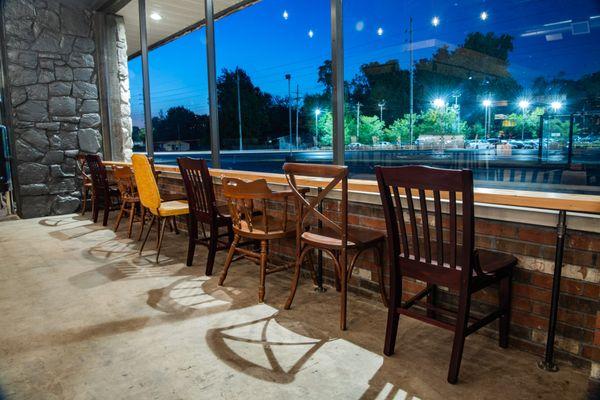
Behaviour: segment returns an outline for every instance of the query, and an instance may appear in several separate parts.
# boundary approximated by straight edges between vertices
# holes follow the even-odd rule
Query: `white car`
[[[469,149],[492,149],[496,146],[495,145],[485,140],[476,140],[469,142],[469,143],[467,147]]]

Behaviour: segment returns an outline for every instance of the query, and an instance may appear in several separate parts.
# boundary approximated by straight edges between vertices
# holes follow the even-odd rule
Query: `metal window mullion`
[[[220,168],[220,148],[219,131],[218,104],[216,84],[216,59],[215,50],[214,27],[214,15],[213,0],[205,0],[206,39],[207,53],[208,92],[209,96],[209,110],[210,132],[212,168]]]
[[[344,116],[344,68],[343,35],[342,9],[343,5],[343,0],[331,0],[331,35],[332,57],[332,79],[333,83],[332,100],[333,134],[332,144],[333,150],[333,163],[337,165],[343,165],[345,160]]]
[[[147,153],[150,157],[154,156],[152,121],[150,97],[150,88],[148,62],[147,30],[146,21],[146,7],[145,0],[138,0],[139,10],[140,41],[141,49],[143,88],[144,112],[146,134],[145,135]]]

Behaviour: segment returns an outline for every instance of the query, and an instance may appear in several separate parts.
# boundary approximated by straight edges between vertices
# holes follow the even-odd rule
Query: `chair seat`
[[[189,214],[189,207],[187,201],[179,200],[170,201],[162,202],[158,210],[160,216],[164,217],[182,215]]]
[[[517,264],[518,260],[513,256],[509,254],[505,253],[497,252],[488,250],[478,249],[477,252],[479,265],[482,271],[487,274],[495,274],[500,272],[505,269],[510,268]]]
[[[301,236],[303,240],[314,247],[333,248],[337,249],[342,247],[342,243],[339,233],[332,229],[327,227],[320,227],[304,233]],[[384,239],[385,235],[381,232],[369,229],[358,227],[348,227],[348,238],[347,247],[368,247]]]

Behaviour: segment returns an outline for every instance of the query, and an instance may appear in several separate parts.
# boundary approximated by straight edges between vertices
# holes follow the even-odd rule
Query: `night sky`
[[[415,60],[428,57],[442,45],[456,46],[462,43],[467,34],[474,31],[504,33],[514,36],[514,50],[510,55],[510,72],[526,89],[537,76],[553,77],[562,72],[566,78],[578,79],[581,75],[600,70],[600,0],[534,0],[456,1],[344,0],[344,14],[345,78],[350,81],[363,63],[399,59],[402,68],[408,68],[409,56],[407,49],[409,19],[412,14],[415,47],[424,46],[414,52]],[[256,4],[217,21],[215,31],[218,74],[222,68],[234,69],[238,66],[247,71],[254,83],[264,91],[282,97],[287,96],[286,73],[291,73],[293,92],[298,84],[300,95],[321,91],[322,87],[317,82],[317,69],[330,55],[330,29],[329,0],[262,0]],[[183,105],[198,113],[208,113],[207,95],[205,30],[200,29],[149,53],[152,111],[154,115],[176,105]],[[141,66],[139,57],[129,62],[134,125],[143,125]],[[575,22],[589,21],[591,32],[573,36],[569,20]],[[431,23],[434,15],[440,19],[436,28]],[[481,13],[485,11],[488,19],[482,21]],[[282,16],[285,10],[288,14],[287,20]],[[160,23],[149,19],[149,24]],[[535,34],[524,36],[528,31]],[[310,29],[315,35],[309,37]]]

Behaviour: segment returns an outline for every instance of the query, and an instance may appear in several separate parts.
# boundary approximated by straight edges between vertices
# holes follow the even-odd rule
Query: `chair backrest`
[[[152,212],[156,213],[161,204],[161,198],[157,183],[150,164],[147,157],[141,154],[134,154],[132,157],[132,165],[139,197],[141,204]]]
[[[99,155],[93,154],[89,154],[85,156],[86,163],[89,169],[91,177],[92,185],[94,190],[98,190],[98,194],[101,191],[106,191],[109,187],[106,169]]]
[[[86,172],[86,155],[81,153],[76,156],[76,165],[77,171],[81,178],[84,184],[87,183],[91,183],[91,178]]]
[[[287,197],[272,191],[269,187],[265,179],[261,179],[248,182],[235,178],[230,178],[224,177],[222,180],[223,194],[227,199],[233,226],[238,229],[251,233],[259,230],[267,234],[277,231],[286,231],[288,227],[287,208]],[[273,201],[284,201],[283,218],[276,221],[275,216],[275,209]]]
[[[394,272],[399,269],[402,274],[433,283],[444,284],[444,272],[458,279],[460,274],[466,279],[472,275],[474,247],[474,222],[473,177],[471,170],[454,170],[433,168],[421,166],[379,167],[375,169],[387,227],[388,251],[391,251],[391,264]],[[457,206],[459,197],[462,201],[462,229],[459,231]],[[448,212],[447,225],[445,225],[442,206],[442,197],[447,204]],[[428,198],[433,200],[433,209],[428,209]],[[462,244],[459,244],[459,235],[462,231]],[[449,229],[445,235],[445,226]],[[429,218],[432,211],[434,218]],[[408,220],[404,215],[408,212]],[[458,265],[461,271],[457,270]]]
[[[342,242],[343,247],[347,247],[348,235],[348,168],[345,166],[297,163],[285,163],[283,167],[287,180],[298,201],[302,206],[298,215],[298,219],[297,232],[303,232],[313,216],[325,226],[323,227],[328,227],[337,233]],[[333,190],[341,183],[341,201],[338,222],[327,216],[318,209],[319,203]],[[298,176],[325,178],[324,187],[317,196],[309,201],[300,193],[296,178]]]
[[[177,160],[187,195],[191,214],[195,216],[198,221],[209,223],[217,216],[216,203],[212,181],[206,161],[201,159],[183,158],[178,158]]]
[[[130,198],[135,196],[136,192],[134,180],[134,176],[131,167],[127,166],[121,166],[115,165],[112,169],[115,180],[122,198]]]

